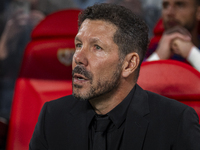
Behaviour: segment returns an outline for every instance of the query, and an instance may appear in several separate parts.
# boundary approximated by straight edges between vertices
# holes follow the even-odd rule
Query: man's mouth
[[[86,70],[83,66],[77,66],[73,69],[72,73],[73,81],[73,85],[79,86],[77,85],[82,86],[84,84],[88,83],[89,81],[91,84],[92,80],[92,74]]]
[[[179,22],[175,20],[170,20],[166,22],[168,28],[171,28],[176,26],[179,25]]]
[[[168,25],[171,27],[177,26],[179,24],[176,22],[168,22]]]
[[[88,80],[86,77],[80,74],[74,74],[73,78],[79,80]]]
[[[75,73],[73,76],[73,84],[76,85],[80,85],[80,86],[88,82],[90,80],[88,78],[83,75]]]

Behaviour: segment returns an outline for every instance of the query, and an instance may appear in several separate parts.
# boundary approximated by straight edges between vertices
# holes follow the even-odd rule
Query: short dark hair
[[[79,28],[85,19],[96,20],[101,20],[112,23],[113,24],[117,27],[117,31],[114,35],[113,41],[117,44],[119,48],[120,58],[124,59],[126,55],[132,52],[137,52],[140,58],[140,63],[136,72],[135,80],[137,80],[139,74],[140,66],[144,58],[148,45],[149,42],[148,37],[148,28],[144,21],[138,16],[136,15],[130,10],[122,6],[114,4],[108,3],[102,3],[100,4],[96,4],[92,6],[88,7],[79,14],[79,18],[78,22]]]

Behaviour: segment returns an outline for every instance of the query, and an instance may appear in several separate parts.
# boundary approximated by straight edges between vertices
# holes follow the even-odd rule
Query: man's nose
[[[175,11],[176,11],[174,7],[175,6],[168,6],[166,9],[166,14],[169,16],[174,16],[175,15]]]
[[[81,49],[75,51],[73,58],[73,60],[74,60],[76,64],[87,66],[88,62],[87,57],[87,52],[86,48],[82,47]]]

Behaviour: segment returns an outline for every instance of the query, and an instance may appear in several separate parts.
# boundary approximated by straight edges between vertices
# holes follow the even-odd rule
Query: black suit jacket
[[[198,122],[198,117],[195,111],[190,107],[176,101],[164,97],[151,92],[145,91],[136,84],[136,90],[128,110],[125,124],[125,128],[122,145],[122,150],[200,150],[200,126]],[[85,101],[78,101],[72,96],[67,96],[56,100],[45,103],[42,109],[30,143],[30,150],[88,150],[88,131],[86,118],[88,103]]]

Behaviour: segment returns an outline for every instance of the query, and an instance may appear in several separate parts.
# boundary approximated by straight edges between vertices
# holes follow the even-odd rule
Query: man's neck
[[[133,85],[130,84],[125,86],[120,86],[116,89],[114,89],[110,92],[102,96],[89,100],[89,101],[93,107],[96,113],[99,114],[103,115],[106,114],[116,107],[116,106],[122,102],[132,89],[133,88],[135,84]]]

